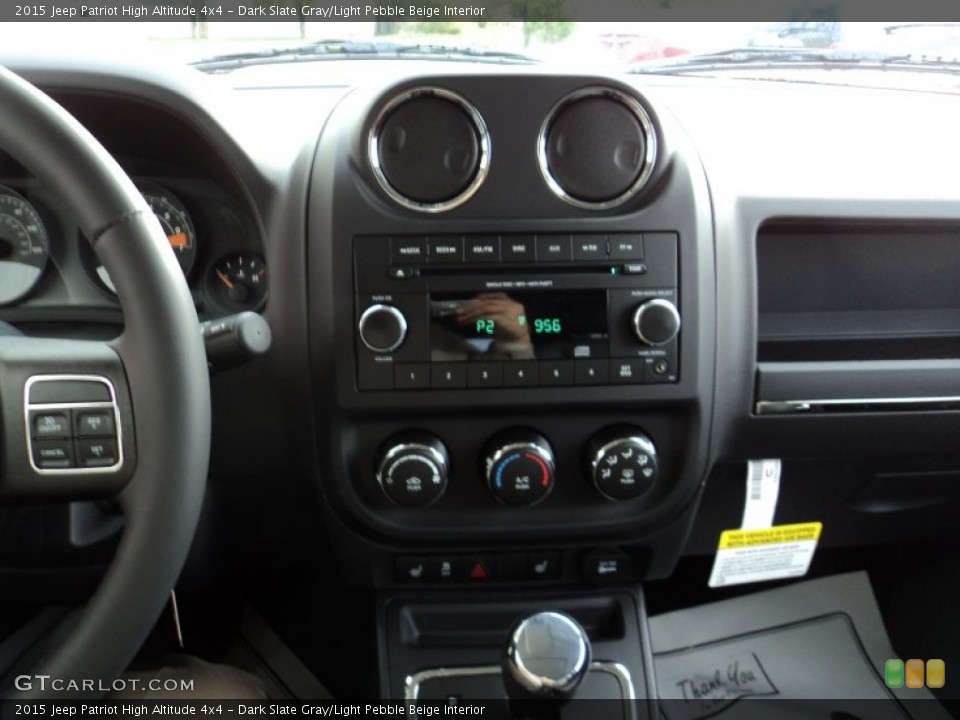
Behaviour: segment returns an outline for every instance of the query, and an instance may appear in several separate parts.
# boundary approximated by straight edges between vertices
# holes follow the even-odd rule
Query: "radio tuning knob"
[[[532,505],[546,497],[553,488],[555,469],[553,452],[547,440],[533,431],[522,429],[514,429],[499,434],[490,441],[484,454],[483,469],[488,487],[497,498],[506,504],[516,506]]]
[[[596,489],[608,499],[620,501],[638,498],[648,492],[657,481],[659,474],[659,462],[656,448],[652,440],[637,428],[621,426],[603,431],[591,439],[586,450],[587,471]]]
[[[366,347],[374,352],[381,353],[391,352],[401,346],[406,338],[408,326],[403,313],[395,307],[382,304],[376,304],[369,307],[361,314],[358,325],[360,339]]]
[[[650,346],[659,346],[667,344],[678,335],[681,323],[680,315],[675,305],[668,300],[661,298],[655,298],[646,301],[638,306],[633,313],[631,321],[631,327],[635,336],[640,342]]]
[[[422,507],[430,504],[439,498],[447,488],[449,460],[445,445],[435,436],[421,432],[411,432],[393,436],[384,444],[377,467],[376,477],[381,489],[390,500],[404,507]]]

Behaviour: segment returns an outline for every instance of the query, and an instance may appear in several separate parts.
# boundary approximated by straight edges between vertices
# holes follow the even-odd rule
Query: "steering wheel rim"
[[[72,630],[32,672],[62,679],[93,679],[110,683],[125,669],[154,625],[185,562],[197,524],[205,488],[210,442],[210,397],[207,365],[192,298],[166,238],[139,192],[110,155],[74,118],[38,89],[5,68],[0,68],[0,146],[64,201],[113,280],[125,319],[124,334],[108,346],[119,358],[132,406],[130,429],[136,440],[136,465],[132,477],[117,497],[125,515],[125,528],[112,563]],[[62,698],[99,695],[96,685],[92,691],[81,688],[78,694],[33,690],[17,696]],[[4,455],[24,449],[11,447],[3,435]]]

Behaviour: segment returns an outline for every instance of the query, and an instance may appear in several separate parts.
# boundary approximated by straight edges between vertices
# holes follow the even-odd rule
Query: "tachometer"
[[[48,260],[48,237],[42,221],[34,207],[23,197],[11,189],[0,186],[0,304],[10,303],[26,295],[39,281]]]
[[[138,182],[137,185],[142,195],[159,222],[176,256],[184,275],[188,275],[195,261],[197,250],[195,229],[188,212],[181,200],[161,186],[154,183]],[[115,292],[115,288],[103,265],[97,265],[96,270],[97,277],[110,292]]]

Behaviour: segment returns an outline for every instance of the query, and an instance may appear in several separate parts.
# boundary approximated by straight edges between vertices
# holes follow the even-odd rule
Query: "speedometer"
[[[23,197],[11,189],[0,186],[0,304],[10,303],[26,295],[39,281],[47,262],[48,254],[48,242],[46,230],[35,208]]]

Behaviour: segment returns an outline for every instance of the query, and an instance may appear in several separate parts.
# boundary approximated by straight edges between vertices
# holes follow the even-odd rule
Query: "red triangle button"
[[[469,577],[472,579],[488,579],[488,571],[481,561],[477,561],[472,567],[469,573]]]

